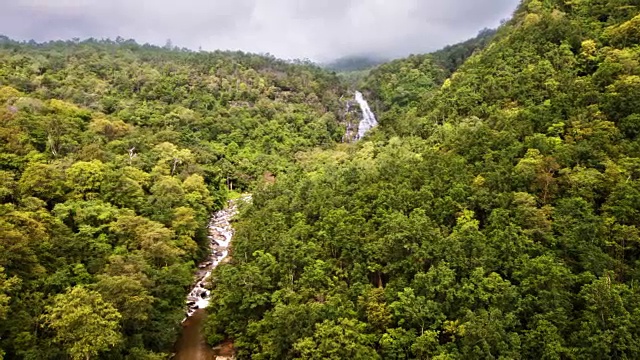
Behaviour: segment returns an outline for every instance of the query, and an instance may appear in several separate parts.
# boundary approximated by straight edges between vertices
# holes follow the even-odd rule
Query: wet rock
[[[209,259],[198,265],[199,270],[195,276],[194,286],[187,296],[186,303],[188,309],[187,314],[187,318],[193,315],[197,309],[208,307],[210,292],[205,287],[212,270],[226,259],[230,243],[233,236],[233,230],[230,222],[232,218],[237,212],[237,202],[242,201],[251,201],[251,196],[246,196],[238,200],[230,201],[229,206],[213,215],[209,225],[209,239],[211,251]]]

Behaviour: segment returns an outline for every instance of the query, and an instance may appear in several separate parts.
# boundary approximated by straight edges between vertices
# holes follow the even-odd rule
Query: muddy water
[[[202,334],[202,328],[206,314],[204,309],[199,309],[183,322],[183,328],[181,336],[176,345],[176,353],[173,359],[176,360],[216,360],[216,353],[207,344]]]

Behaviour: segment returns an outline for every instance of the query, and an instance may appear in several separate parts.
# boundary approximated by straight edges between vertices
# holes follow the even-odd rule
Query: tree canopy
[[[640,358],[640,79],[640,3],[636,0],[523,0],[512,18],[495,31],[482,31],[477,38],[438,51],[388,62],[361,74],[363,90],[380,120],[380,126],[355,144],[338,144],[355,113],[348,104],[350,83],[314,65],[237,52],[201,52],[149,46],[122,39],[37,43],[22,43],[0,38],[0,354],[9,359],[156,359],[168,356],[184,315],[185,298],[195,267],[208,250],[207,227],[211,213],[240,191],[252,191],[252,203],[240,208],[229,262],[218,266],[211,276],[212,295],[204,332],[210,345],[232,341],[239,359],[629,359]]]
[[[299,169],[255,191],[253,205],[245,210],[238,223],[232,262],[217,269],[207,330],[212,338],[233,337],[241,359],[371,358],[400,359],[625,359],[640,357],[639,267],[640,255],[637,208],[639,147],[636,125],[640,108],[636,104],[639,46],[636,29],[640,3],[631,0],[599,1],[526,0],[520,6],[513,17],[477,47],[461,65],[452,59],[452,69],[441,59],[454,52],[414,56],[383,65],[371,71],[365,83],[380,118],[380,128],[355,145],[299,157]]]
[[[210,53],[158,48],[121,39],[40,43],[20,43],[3,38],[0,42],[0,350],[9,359],[53,359],[68,358],[149,359],[169,355],[185,312],[185,299],[196,263],[209,251],[208,224],[212,212],[222,207],[233,192],[248,191],[267,174],[275,178],[287,172],[300,150],[328,147],[343,135],[336,110],[344,89],[336,77],[309,63],[281,61],[271,57],[234,52]]]

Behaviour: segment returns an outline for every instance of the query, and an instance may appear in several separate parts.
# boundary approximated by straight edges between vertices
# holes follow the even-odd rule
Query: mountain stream
[[[234,232],[230,221],[237,212],[238,202],[247,202],[251,201],[251,195],[246,195],[238,199],[229,201],[226,208],[217,212],[212,216],[209,226],[209,234],[210,254],[198,267],[195,277],[194,285],[186,298],[186,316],[182,324],[183,329],[175,348],[174,360],[224,360],[233,359],[233,347],[228,343],[214,349],[208,346],[203,336],[202,329],[206,315],[206,309],[209,304],[211,293],[206,287],[207,282],[213,270],[227,259],[230,244]]]

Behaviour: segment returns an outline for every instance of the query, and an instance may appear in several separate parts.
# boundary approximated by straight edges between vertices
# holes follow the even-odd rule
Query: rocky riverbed
[[[207,285],[212,272],[218,265],[228,260],[229,248],[233,235],[233,229],[231,225],[231,219],[237,214],[239,202],[251,202],[251,195],[245,195],[238,199],[229,201],[226,208],[217,212],[212,216],[209,226],[210,255],[198,266],[194,281],[194,286],[187,296],[186,303],[186,316],[183,322],[183,328],[181,336],[176,345],[176,352],[173,358],[181,360],[224,360],[233,359],[233,350],[231,345],[223,346],[218,350],[212,349],[207,345],[201,332],[203,323],[206,316],[205,310],[208,305],[211,295]]]
[[[228,249],[233,235],[233,231],[230,221],[237,211],[237,207],[235,202],[230,202],[228,207],[214,214],[209,225],[209,239],[211,251],[207,259],[198,265],[198,270],[195,276],[195,285],[189,293],[187,297],[187,318],[193,315],[199,309],[203,309],[208,306],[210,297],[210,290],[206,289],[206,284],[213,270],[216,267],[225,260],[228,255]]]

